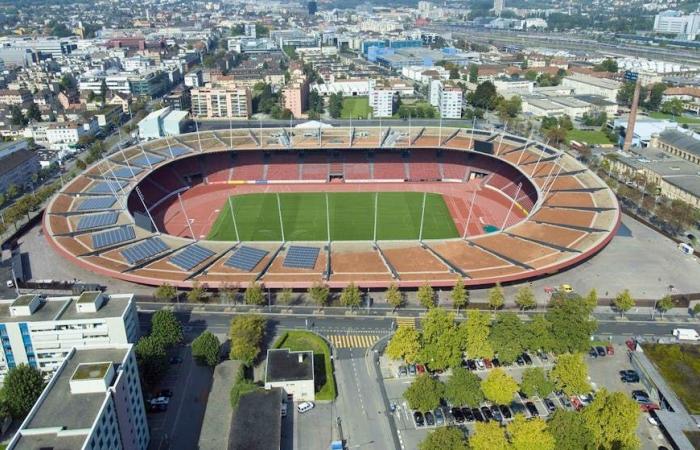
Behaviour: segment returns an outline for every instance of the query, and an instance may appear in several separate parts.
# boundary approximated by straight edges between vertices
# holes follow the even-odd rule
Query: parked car
[[[526,402],[526,404],[525,405],[528,411],[533,417],[537,417],[539,416],[539,412],[533,402]]]
[[[493,367],[501,367],[501,364],[499,359],[497,358],[493,358],[491,361]]]
[[[524,399],[528,399],[528,398],[527,394],[523,393],[525,392],[519,391],[518,393],[521,398]]]
[[[630,351],[635,351],[637,344],[636,340],[634,339],[629,339],[624,342]]]
[[[562,393],[563,394],[558,395],[558,397],[563,406],[568,409],[572,409],[574,407],[573,406],[569,398],[569,397]]]
[[[533,363],[532,359],[531,358],[527,353],[523,353],[522,356],[523,359],[526,365],[532,365]]]
[[[168,405],[170,400],[169,397],[166,397],[160,396],[149,400],[148,404],[152,405]]]
[[[487,422],[494,419],[493,415],[489,407],[487,406],[483,406],[480,410],[486,422]]]
[[[471,408],[465,407],[464,407],[460,409],[465,421],[469,423],[474,422],[475,418]]]
[[[471,411],[476,421],[480,422],[484,422],[486,420],[485,419],[478,408],[472,408]]]
[[[400,367],[399,365],[398,373],[400,377],[404,377],[408,375],[408,371],[406,366],[405,365],[401,365]]]
[[[655,411],[660,409],[659,405],[653,402],[647,402],[645,403],[641,403],[639,404],[641,412],[648,412]]]
[[[592,358],[597,358],[598,356],[598,354],[595,348],[593,347],[591,347],[589,351],[589,356],[594,357]]]
[[[470,359],[468,360],[467,361],[467,365],[468,369],[473,371],[476,370],[477,370],[477,365],[475,361]]]
[[[620,371],[620,378],[622,382],[627,383],[638,383],[640,380],[639,374],[634,370],[628,369],[630,370],[624,370]]]
[[[496,405],[492,405],[490,409],[491,409],[491,413],[494,420],[501,421],[503,420],[503,417],[498,406]]]
[[[148,406],[148,411],[154,413],[164,412],[168,410],[168,405],[166,404],[152,404]]]
[[[606,348],[607,355],[613,355],[615,354],[614,347],[611,345],[607,345]]]
[[[580,400],[582,405],[584,406],[588,406],[593,400],[593,396],[592,392],[587,394],[583,394],[578,396],[579,400]]]
[[[521,354],[520,356],[519,355],[516,359],[516,362],[518,366],[523,366],[525,363],[525,361]]]
[[[416,365],[414,364],[410,364],[406,367],[408,367],[408,372],[410,376],[415,376],[417,372]]]
[[[486,367],[482,359],[477,359],[475,362],[478,370],[482,370],[486,369]]]
[[[297,411],[301,414],[302,414],[311,410],[315,407],[314,403],[312,402],[304,401],[306,402],[302,402],[297,405]]]
[[[524,413],[526,409],[524,404],[520,402],[516,401],[510,403],[510,408],[512,411],[513,415],[515,415],[519,413]]]
[[[649,402],[650,400],[649,394],[646,391],[642,390],[634,390],[632,393],[632,397],[635,401],[642,402]]]
[[[432,412],[428,411],[429,412],[425,412],[424,416],[426,424],[426,425],[430,426],[434,426],[435,424],[435,420],[433,415]]]
[[[171,365],[180,364],[184,361],[183,360],[182,357],[178,356],[173,356],[169,358],[169,362]]]
[[[546,362],[549,360],[547,353],[540,351],[538,351],[537,354],[541,361]]]
[[[433,414],[435,418],[435,424],[439,426],[444,424],[445,422],[445,416],[442,409],[440,408],[436,408]]]
[[[455,407],[451,409],[451,413],[456,423],[460,424],[464,423],[465,419],[465,416],[460,408],[456,407]]]
[[[491,369],[493,366],[492,361],[490,359],[486,358],[483,359],[484,364],[487,369]]]
[[[544,398],[544,400],[543,401],[548,411],[551,413],[555,412],[556,408],[556,406],[554,402],[549,398]]]
[[[416,368],[417,374],[424,374],[426,371],[426,369],[424,365],[420,364],[416,364]]]
[[[500,405],[499,407],[501,414],[504,419],[508,419],[512,418],[512,414],[510,408],[506,405]]]
[[[579,398],[576,396],[572,396],[570,399],[571,403],[575,410],[577,410],[577,411],[583,408],[583,405]]]
[[[603,357],[607,355],[606,348],[602,346],[598,346],[594,349],[596,349],[597,354],[599,357]]]
[[[165,397],[169,398],[173,396],[173,391],[170,389],[164,389],[159,392],[158,397]]]

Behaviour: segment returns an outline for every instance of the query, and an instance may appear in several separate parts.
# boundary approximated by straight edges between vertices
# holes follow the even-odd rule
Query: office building
[[[40,167],[38,156],[33,152],[28,149],[28,143],[25,139],[17,141],[0,144],[0,192],[6,192],[9,186],[13,185],[21,187],[31,181],[31,176],[35,173],[39,171]]]
[[[562,79],[562,87],[572,89],[576,95],[592,95],[599,96],[611,101],[616,101],[617,94],[622,86],[621,82],[605,78],[598,78],[593,76],[577,73],[575,73]]]
[[[250,89],[246,87],[229,86],[223,87],[216,87],[196,88],[191,90],[191,103],[192,113],[194,117],[207,118],[219,118],[246,119],[251,115],[252,107],[252,101]]]
[[[35,294],[22,295],[14,300],[0,302],[0,338],[2,345],[0,352],[0,381],[5,375],[7,370],[23,363],[37,368],[43,372],[50,373],[56,370],[74,347],[80,348],[98,345],[126,344],[136,342],[139,333],[136,309],[132,294],[117,294],[109,295],[99,292],[85,292],[79,296],[55,297],[45,298]]]
[[[700,13],[692,13],[688,15],[684,15],[681,11],[668,10],[655,15],[653,31],[657,33],[667,34],[671,34],[687,40],[694,40],[700,31]]]
[[[139,135],[142,139],[154,139],[167,136],[177,135],[181,134],[184,130],[188,115],[187,111],[174,110],[170,106],[150,113],[138,123]]]
[[[60,449],[113,450],[145,450],[148,446],[150,437],[134,348],[132,344],[118,344],[84,348],[72,348],[59,365],[57,370],[10,442],[8,450]]]

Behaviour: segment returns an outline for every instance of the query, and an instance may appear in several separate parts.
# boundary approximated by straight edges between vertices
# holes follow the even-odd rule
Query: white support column
[[[522,183],[520,183],[517,190],[515,195],[512,201],[507,214],[504,220],[503,225],[500,230],[504,230],[506,226],[507,222],[512,211],[512,209],[516,202],[522,187]]]
[[[278,210],[280,224],[282,239],[283,242],[285,242],[284,230],[283,225],[283,221],[281,211],[281,205],[280,200],[279,193],[276,194]]]
[[[194,234],[190,221],[188,217],[181,198],[181,194],[179,193],[177,194],[179,203],[180,206],[186,221],[188,227],[191,234],[192,238],[194,241],[198,241],[197,237]]]
[[[424,194],[422,204],[421,219],[420,223],[419,236],[419,241],[423,242],[422,241],[422,237],[424,222],[425,205],[426,205],[427,192],[424,192]]]
[[[411,129],[412,131],[411,122],[411,115],[409,111],[408,123],[409,127],[409,130],[408,137],[409,141],[408,146],[411,147],[412,142],[412,138]]]
[[[232,118],[230,114],[229,117],[229,137],[230,149],[233,149],[233,135]]]
[[[468,227],[471,220],[473,208],[477,194],[477,190],[475,189],[473,193],[468,213],[467,222],[466,222],[464,231],[463,235],[463,239],[466,239],[468,231]]]
[[[136,191],[138,196],[152,224],[154,229],[155,229],[157,234],[160,234],[158,227],[157,227],[148,207],[146,206],[144,197],[138,185],[135,189]]]
[[[503,139],[504,135],[504,133],[503,132],[500,136],[499,142],[495,155],[499,155]]]
[[[126,208],[121,199],[114,188],[114,187],[111,183],[111,181],[106,178],[103,171],[102,172],[101,163],[96,166],[96,167],[100,173],[102,180],[106,183],[108,188],[112,193],[116,199],[119,204],[120,208],[126,212]]]
[[[175,156],[173,152],[168,138],[166,136],[166,144],[167,142],[169,152],[172,159],[175,159]]]
[[[440,115],[439,124],[439,134],[438,147],[441,147],[442,145],[442,115]]]
[[[476,116],[474,116],[473,119],[473,121],[471,133],[471,140],[470,145],[471,143],[471,150],[474,150],[475,146],[474,138],[475,130]]]
[[[378,216],[377,218],[378,210],[378,192],[375,192],[374,212],[374,216],[373,237],[373,241],[376,242],[377,240],[377,226]]]
[[[136,177],[136,175],[131,166],[129,162],[123,149],[120,149],[120,152],[128,169],[130,170],[132,177]]]
[[[141,149],[143,154],[150,169],[153,169],[153,165],[152,165],[148,156],[146,153],[144,148],[143,145],[140,145],[140,149]]]
[[[235,216],[235,212],[233,206],[232,199],[231,201],[231,196],[229,196],[228,199],[229,208],[231,212],[234,229],[236,234],[236,238],[237,242],[240,242],[240,238],[236,220]]]
[[[197,137],[200,154],[203,150],[201,143],[201,139],[200,134],[198,127],[197,121],[195,119],[194,123],[195,123]]]

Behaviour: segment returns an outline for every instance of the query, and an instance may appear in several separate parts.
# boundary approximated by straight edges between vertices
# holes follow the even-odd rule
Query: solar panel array
[[[113,181],[109,180],[111,181],[106,181],[97,183],[92,186],[87,192],[98,194],[107,194],[116,192],[128,184],[126,181]]]
[[[130,265],[134,265],[150,258],[169,249],[169,247],[163,240],[158,237],[151,237],[120,251],[121,255],[125,258]]]
[[[81,217],[77,225],[77,230],[79,231],[113,225],[117,222],[118,218],[118,212],[107,212],[99,214],[89,215]]]
[[[170,155],[172,153],[173,156],[176,157],[190,152],[190,150],[182,146],[171,146],[170,148],[162,150],[167,153],[166,154]]]
[[[97,210],[108,209],[112,207],[116,202],[116,197],[93,197],[85,200],[78,205],[77,210],[80,211]]]
[[[283,264],[284,267],[295,268],[313,269],[316,264],[320,249],[316,247],[290,246],[285,257]]]
[[[226,266],[249,272],[253,270],[268,253],[267,251],[245,246],[241,246],[230,256],[224,264]]]
[[[95,249],[100,249],[131,240],[135,238],[135,232],[133,227],[129,225],[101,232],[92,234],[92,247]]]
[[[147,166],[154,165],[164,160],[166,158],[159,156],[146,154],[135,159],[131,160],[131,164],[135,164],[141,166]]]
[[[132,167],[121,167],[117,169],[112,171],[115,177],[120,178],[132,178],[137,175],[141,173],[144,169],[140,167],[130,166]]]
[[[200,264],[207,259],[215,254],[215,252],[195,244],[190,246],[170,259],[170,262],[175,265],[186,271],[192,270],[192,269]]]

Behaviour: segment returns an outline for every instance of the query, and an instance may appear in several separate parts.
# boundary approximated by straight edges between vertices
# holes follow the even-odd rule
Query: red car
[[[607,345],[606,348],[607,355],[614,355],[614,347],[611,345]]]
[[[639,404],[641,412],[648,412],[660,409],[659,405],[655,403],[651,402],[647,403],[641,403]]]
[[[416,367],[416,371],[417,369],[418,374],[424,374],[426,371],[425,366],[421,364],[417,364]]]
[[[570,400],[574,408],[578,411],[583,408],[583,405],[579,398],[576,396],[571,396]]]
[[[484,364],[487,369],[491,369],[493,366],[492,361],[490,359],[486,358],[485,357],[483,361],[484,363]]]
[[[625,343],[630,351],[636,351],[637,342],[633,339],[627,339]]]

